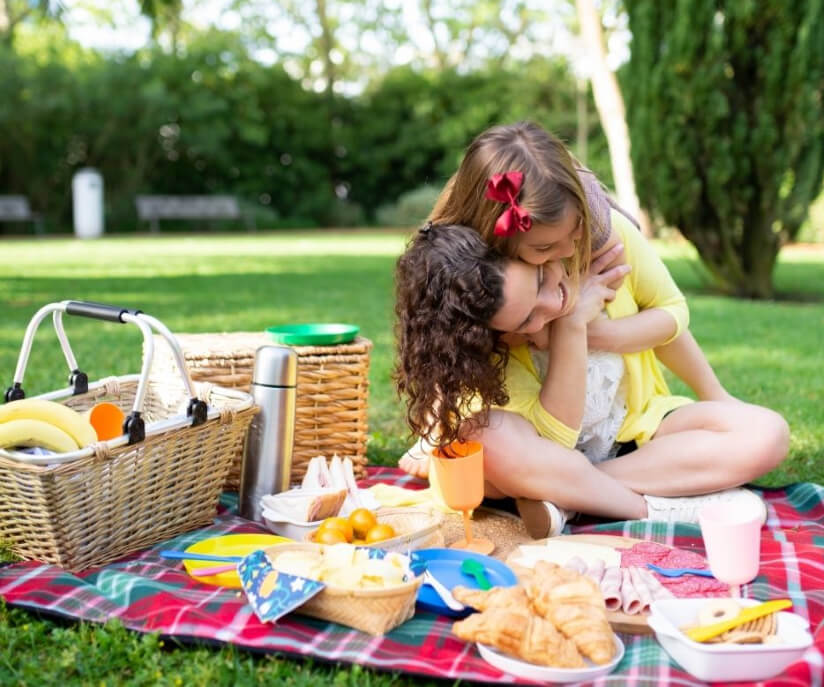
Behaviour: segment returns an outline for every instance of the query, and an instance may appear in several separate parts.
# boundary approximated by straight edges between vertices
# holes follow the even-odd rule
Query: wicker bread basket
[[[371,342],[358,336],[352,343],[326,346],[292,346],[298,357],[298,370],[294,446],[292,460],[291,483],[297,483],[304,477],[309,460],[317,455],[348,457],[353,461],[356,479],[366,478],[366,459],[368,382]],[[227,333],[181,334],[177,336],[193,381],[203,381],[248,391],[251,383],[256,349],[264,345],[275,345],[263,333],[237,332]],[[173,372],[175,364],[173,355],[163,339],[156,337],[152,377],[161,382]],[[238,489],[241,465],[239,459],[230,469],[226,489]]]
[[[319,593],[295,611],[299,613],[348,626],[373,635],[383,635],[414,616],[416,597],[423,578],[419,574],[409,581],[396,586],[379,589],[357,590],[331,586],[327,586]],[[321,545],[309,543],[280,544],[265,550],[273,566],[277,569],[277,557],[285,552],[300,550],[313,551],[324,548]]]
[[[364,546],[372,546],[386,550],[402,553],[425,548],[438,548],[444,546],[444,538],[441,528],[444,518],[440,511],[409,507],[407,508],[383,508],[375,512],[378,523],[391,525],[397,534],[397,536],[371,544],[364,544]],[[307,541],[311,543],[314,532],[310,532],[307,536]]]

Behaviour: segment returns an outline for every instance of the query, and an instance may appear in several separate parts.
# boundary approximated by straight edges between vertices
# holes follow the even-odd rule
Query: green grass
[[[402,412],[391,386],[393,265],[406,240],[398,234],[376,232],[343,234],[321,231],[285,234],[146,239],[106,239],[88,243],[60,240],[3,242],[0,281],[0,387],[10,384],[25,327],[36,310],[45,303],[67,299],[93,300],[141,308],[177,332],[259,330],[271,324],[306,321],[345,321],[359,324],[363,334],[374,342],[370,373],[370,461],[393,465],[406,443]],[[775,408],[788,419],[793,433],[789,460],[761,481],[772,486],[798,480],[824,481],[824,435],[820,337],[824,329],[824,251],[783,254],[776,275],[776,286],[789,297],[770,302],[736,301],[717,296],[708,287],[692,251],[682,243],[659,246],[671,270],[690,300],[692,329],[727,388],[738,397]],[[52,621],[0,605],[0,684],[157,684],[218,685],[222,684],[371,685],[419,684],[416,680],[365,670],[257,656],[232,648],[180,647],[154,637],[132,633],[113,623],[101,626]],[[139,370],[141,337],[134,327],[66,318],[67,331],[80,366],[92,379]],[[24,384],[29,395],[65,386],[67,369],[47,319],[36,338]],[[686,392],[680,382],[670,379],[676,392]]]

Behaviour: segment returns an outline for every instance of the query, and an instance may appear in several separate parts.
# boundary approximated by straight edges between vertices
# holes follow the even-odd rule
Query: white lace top
[[[591,351],[588,356],[585,404],[580,433],[576,448],[586,455],[591,462],[596,463],[614,457],[618,449],[615,439],[627,413],[624,384],[625,368],[623,357],[618,353]],[[548,352],[529,347],[533,363],[541,379],[545,378],[548,365]]]

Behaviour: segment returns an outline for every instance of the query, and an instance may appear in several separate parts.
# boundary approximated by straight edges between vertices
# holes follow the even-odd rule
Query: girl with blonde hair
[[[588,497],[583,500],[562,489],[559,477],[577,475],[576,481],[609,496],[606,514],[634,517],[651,510],[664,519],[692,518],[696,503],[653,498],[710,492],[744,481],[786,455],[786,425],[778,415],[737,401],[724,390],[689,332],[687,303],[661,261],[623,212],[614,206],[592,173],[578,166],[562,143],[535,124],[493,127],[476,138],[437,202],[429,220],[448,236],[455,224],[471,227],[489,248],[502,256],[521,259],[510,264],[529,280],[539,273],[557,286],[554,292],[536,300],[527,289],[520,297],[523,319],[507,323],[489,354],[497,363],[498,376],[484,377],[484,384],[497,390],[491,396],[478,389],[475,380],[463,380],[469,392],[452,399],[443,395],[439,379],[434,375],[427,393],[415,372],[405,365],[409,351],[426,346],[413,344],[414,328],[400,335],[399,387],[409,398],[409,425],[423,440],[400,461],[405,470],[419,474],[427,473],[427,443],[441,443],[446,418],[460,418],[459,425],[482,435],[487,450],[486,475],[498,475],[496,493],[519,497],[518,506],[531,532],[539,536],[560,531],[570,509],[597,513]],[[674,430],[699,432],[690,438],[700,443],[708,437],[702,431],[728,434],[741,422],[747,423],[764,420],[766,455],[741,460],[753,469],[695,471],[705,460],[678,460],[663,473],[655,451],[644,450],[645,444]],[[566,347],[564,355],[546,354],[568,324],[548,325],[574,312],[580,278],[614,289],[614,297],[604,298],[607,312],[587,321],[582,345]],[[670,394],[656,360],[656,354],[691,387],[703,404]],[[459,375],[465,354],[475,363],[483,353],[466,344],[452,352],[452,375]],[[570,358],[586,362],[587,373],[573,390]],[[489,399],[486,414],[467,413],[469,397]],[[404,322],[407,307],[399,281],[398,322]],[[507,456],[513,452],[530,457],[516,470]],[[475,326],[496,327],[491,319],[475,318]],[[402,272],[399,262],[399,279],[414,283],[411,271]],[[625,261],[631,268],[630,277],[615,268]],[[646,496],[644,506],[628,492]],[[702,456],[719,455],[696,446]],[[526,476],[526,486],[517,481],[516,475]],[[620,452],[629,457],[610,461]]]

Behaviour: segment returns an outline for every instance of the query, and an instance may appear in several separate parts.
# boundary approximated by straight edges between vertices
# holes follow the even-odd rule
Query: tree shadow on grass
[[[774,297],[766,300],[787,303],[815,303],[824,302],[824,263],[815,261],[781,262],[777,265],[774,275]],[[724,292],[713,282],[706,269],[697,260],[685,258],[667,258],[665,262],[677,284],[688,298],[693,295],[722,297],[741,300],[755,300],[735,296]]]

